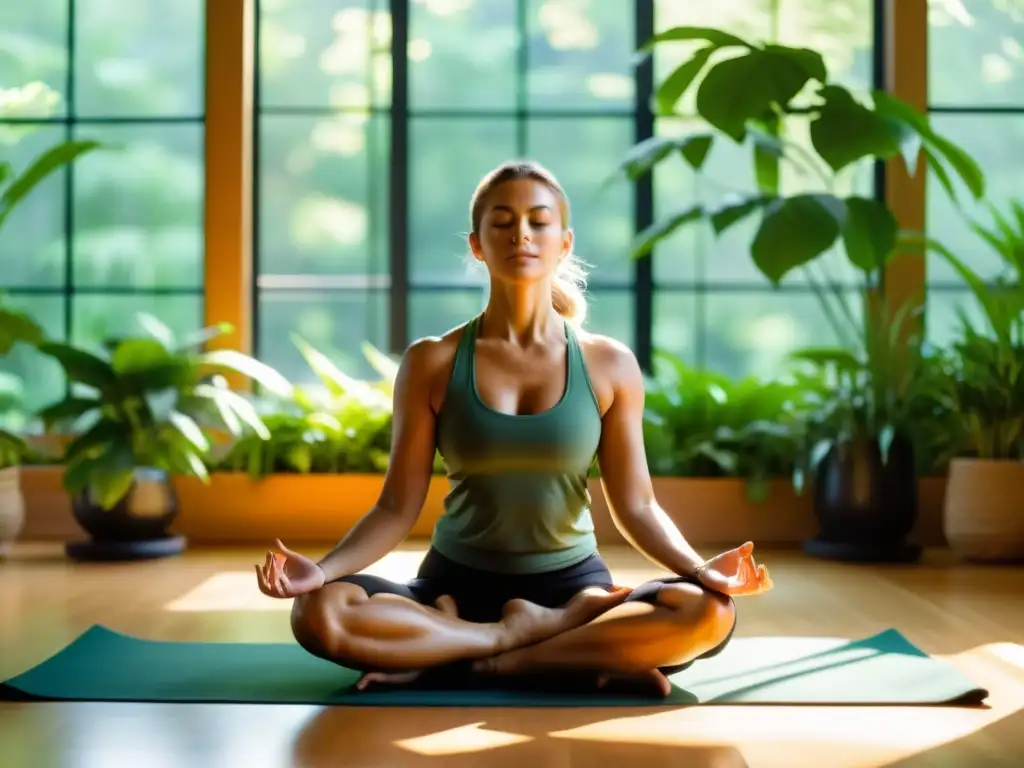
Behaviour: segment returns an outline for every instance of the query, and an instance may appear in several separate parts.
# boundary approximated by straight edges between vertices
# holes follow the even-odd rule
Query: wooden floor
[[[417,766],[571,768],[591,762],[604,766],[760,766],[840,768],[847,766],[949,766],[959,768],[1024,765],[1024,568],[960,566],[943,553],[930,553],[922,565],[894,567],[862,567],[812,561],[797,553],[760,553],[777,586],[771,594],[741,601],[737,636],[793,634],[858,637],[895,626],[927,652],[943,657],[992,693],[983,708],[709,707],[551,710],[322,708],[299,706],[147,705],[59,703],[0,704],[0,767],[47,768],[51,766],[211,766],[343,766],[347,768]],[[291,642],[286,602],[265,598],[257,592],[252,566],[263,554],[255,550],[194,550],[178,558],[139,564],[84,565],[71,563],[52,545],[21,545],[0,567],[0,679],[10,677],[45,659],[94,623],[152,639]],[[642,558],[627,550],[604,551],[619,583],[636,583],[657,574]],[[392,555],[372,570],[395,579],[412,574],[424,550],[412,546]]]

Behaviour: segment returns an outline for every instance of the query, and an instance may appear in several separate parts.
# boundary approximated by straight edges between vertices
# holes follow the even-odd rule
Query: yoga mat
[[[52,657],[0,686],[0,699],[387,706],[530,706],[632,706],[708,704],[963,705],[978,704],[989,695],[951,666],[925,654],[894,629],[857,641],[826,638],[735,638],[719,656],[700,661],[671,678],[675,689],[668,699],[567,689],[558,690],[475,688],[384,687],[361,692],[352,688],[359,674],[312,656],[295,644],[152,641],[126,635],[95,625]]]

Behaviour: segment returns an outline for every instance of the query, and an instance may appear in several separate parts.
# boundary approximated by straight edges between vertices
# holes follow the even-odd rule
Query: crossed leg
[[[670,687],[662,672],[682,666],[719,648],[730,637],[736,617],[732,600],[681,580],[670,579],[648,583],[635,590],[583,589],[562,608],[546,608],[520,599],[507,602],[499,622],[479,623],[460,620],[457,605],[444,595],[431,607],[397,594],[381,593],[370,595],[358,583],[336,582],[295,600],[292,613],[292,628],[297,641],[310,653],[365,672],[360,688],[375,682],[410,682],[425,669],[469,660],[475,672],[485,675],[513,675],[546,670],[591,670],[607,681],[619,676],[648,676],[664,695]],[[646,590],[645,600],[632,599]]]

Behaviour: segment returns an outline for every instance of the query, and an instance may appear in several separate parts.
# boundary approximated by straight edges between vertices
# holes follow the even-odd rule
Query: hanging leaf
[[[818,115],[810,123],[810,135],[814,148],[832,169],[837,172],[862,159],[873,157],[888,159],[899,153],[900,149],[898,138],[889,122],[855,100],[844,87],[829,84],[818,91],[824,102],[818,109]]]
[[[855,266],[868,275],[873,274],[884,267],[896,247],[898,226],[897,220],[891,210],[882,202],[874,198],[853,196],[845,198],[846,216],[842,234],[847,257]]]
[[[717,50],[717,46],[711,45],[697,51],[691,58],[684,62],[669,74],[657,89],[655,94],[656,114],[660,116],[669,116],[675,114],[675,107],[686,91],[707,65],[710,56]]]
[[[0,306],[0,356],[7,355],[16,343],[24,343],[37,346],[44,340],[44,332],[40,325],[27,314],[9,307]]]
[[[840,233],[840,222],[837,218],[833,198],[823,195],[806,194],[775,200],[765,208],[764,217],[751,246],[751,251],[754,263],[770,282],[776,285],[790,272],[819,256],[834,244]]]
[[[634,241],[631,251],[633,258],[640,258],[647,255],[653,249],[656,244],[670,235],[685,224],[701,219],[704,214],[704,207],[698,203],[684,208],[659,221],[642,231]]]
[[[709,212],[709,219],[716,235],[720,235],[728,229],[754,212],[762,208],[778,198],[774,196],[756,194],[750,196],[727,199],[724,203],[717,208]]]
[[[697,111],[709,123],[739,143],[745,138],[747,121],[762,119],[774,106],[785,106],[799,93],[811,78],[811,74],[801,59],[773,49],[765,50],[755,49],[744,55],[719,62],[710,69],[702,80],[697,93]]]
[[[24,198],[40,183],[53,173],[64,166],[73,162],[79,157],[100,147],[99,142],[88,140],[72,140],[57,144],[36,157],[27,169],[7,186],[0,198],[0,226],[23,198]]]
[[[692,26],[678,26],[655,35],[639,49],[641,59],[658,45],[669,42],[706,41],[717,48],[730,47],[737,47],[753,48],[753,45],[739,37],[715,28]]]
[[[40,352],[56,359],[63,368],[70,381],[93,387],[102,390],[110,386],[116,379],[116,373],[108,362],[91,353],[68,344],[57,342],[44,342],[37,346]]]

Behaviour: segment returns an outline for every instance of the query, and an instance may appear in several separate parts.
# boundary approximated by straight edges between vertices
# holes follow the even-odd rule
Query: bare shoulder
[[[440,410],[444,395],[454,362],[455,354],[466,325],[462,324],[438,336],[426,336],[418,338],[409,345],[403,357],[401,366],[403,375],[409,384],[415,384],[415,389],[429,392],[431,404],[435,412]]]
[[[643,374],[635,355],[628,345],[611,337],[580,331],[578,335],[592,385],[601,407],[602,412],[606,412],[617,396],[627,392],[643,392]]]

